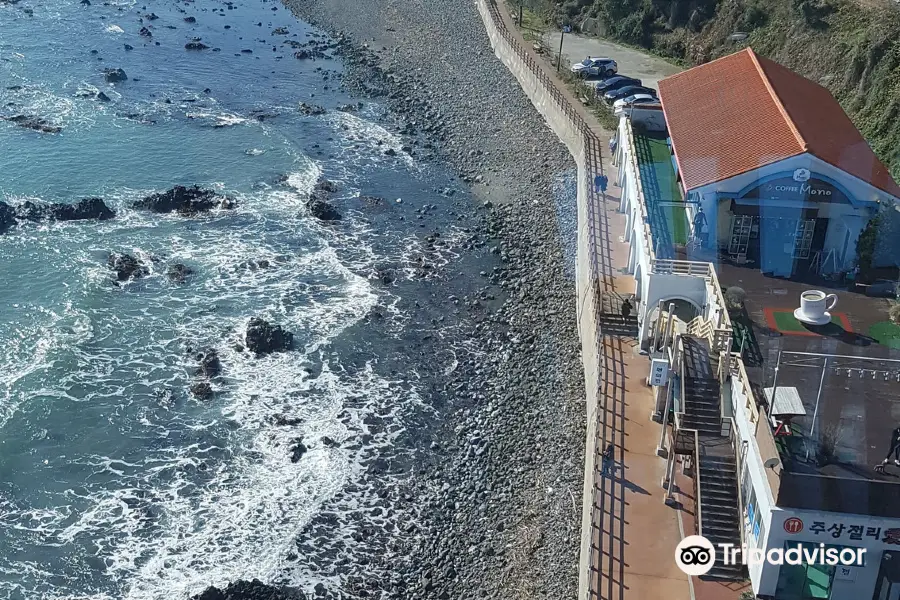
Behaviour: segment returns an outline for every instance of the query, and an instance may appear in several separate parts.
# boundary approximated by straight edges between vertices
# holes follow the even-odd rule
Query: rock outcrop
[[[116,273],[118,281],[125,281],[138,279],[148,274],[148,268],[137,259],[129,254],[121,253],[113,253],[108,256],[107,262],[108,266]]]
[[[175,212],[182,215],[193,215],[217,208],[231,209],[235,205],[232,200],[213,191],[200,188],[199,186],[188,187],[176,186],[174,188],[165,192],[150,195],[134,203],[133,208],[148,210],[157,213],[170,213]]]
[[[279,325],[272,325],[266,321],[260,318],[252,318],[248,325],[245,338],[246,347],[251,351],[258,355],[263,355],[286,350],[290,350],[293,346],[293,334],[285,330]]]
[[[250,581],[240,580],[229,584],[223,590],[212,586],[200,594],[192,597],[191,600],[307,600],[307,596],[302,591],[296,590],[279,589],[265,584],[256,579]]]
[[[129,78],[128,77],[124,70],[120,68],[108,68],[103,71],[105,77],[108,82],[113,83],[125,81]]]
[[[116,214],[112,209],[108,207],[101,198],[86,198],[74,204],[57,203],[43,204],[26,201],[15,208],[15,217],[21,220],[34,221],[66,221],[95,219],[100,220],[106,220],[114,218]]]
[[[199,354],[197,358],[199,363],[198,374],[208,377],[215,377],[221,373],[222,365],[216,350],[211,348],[204,353]]]
[[[334,221],[339,220],[343,217],[338,210],[328,201],[332,193],[336,192],[338,188],[337,184],[329,180],[323,178],[317,182],[306,203],[306,205],[312,215],[318,219],[324,221]]]
[[[176,263],[169,266],[167,270],[167,276],[169,280],[175,283],[184,283],[194,272],[194,270],[184,264]]]
[[[9,205],[4,202],[0,202],[0,235],[15,225],[16,222],[14,210]]]
[[[63,127],[55,125],[40,117],[19,114],[10,116],[0,116],[0,119],[11,122],[22,128],[31,129],[43,133],[60,133]]]

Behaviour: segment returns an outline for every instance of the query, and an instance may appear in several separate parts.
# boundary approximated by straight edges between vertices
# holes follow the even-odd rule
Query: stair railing
[[[695,523],[695,527],[697,535],[703,536],[703,525],[701,496],[702,492],[700,460],[700,451],[699,436],[696,430],[694,433],[694,462],[693,466],[694,484],[695,510],[696,516]]]

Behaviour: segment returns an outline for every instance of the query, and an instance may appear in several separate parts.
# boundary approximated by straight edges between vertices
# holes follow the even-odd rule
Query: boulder
[[[320,106],[303,102],[300,102],[298,108],[301,113],[308,116],[312,116],[321,115],[326,113],[326,109]]]
[[[16,222],[14,209],[4,202],[0,201],[0,235],[15,225]]]
[[[109,255],[107,262],[108,266],[116,273],[118,281],[126,281],[130,279],[137,279],[143,277],[148,273],[148,269],[139,261],[134,257],[128,254],[113,253]]]
[[[212,387],[208,382],[198,382],[191,385],[190,390],[191,394],[198,399],[206,400],[212,398],[214,394]]]
[[[291,349],[293,345],[293,334],[285,330],[279,325],[274,326],[262,319],[258,318],[252,318],[248,325],[245,337],[245,343],[248,349],[258,355],[263,355]]]
[[[291,462],[296,463],[304,456],[308,449],[300,438],[296,438],[293,442],[291,446]]]
[[[139,31],[139,35],[143,36],[144,37],[151,38],[152,34],[150,30],[146,27],[142,27]]]
[[[196,23],[196,18],[192,16],[188,16],[190,17],[185,17],[184,20],[187,23]]]
[[[103,92],[102,91],[97,94],[96,98],[100,101],[105,102],[110,102],[111,98]]]
[[[307,201],[307,206],[311,214],[316,218],[323,221],[332,221],[341,220],[342,216],[329,202],[316,198],[312,198]]]
[[[264,584],[255,578],[251,581],[240,580],[230,583],[223,589],[210,587],[200,594],[192,597],[191,600],[307,600],[306,596],[302,591],[296,590],[281,589]]]
[[[210,48],[201,42],[197,41],[192,41],[185,44],[185,49],[190,50],[204,50]]]
[[[155,20],[159,18],[156,14],[151,12],[151,13],[146,14],[145,13],[144,18],[151,21]]]
[[[105,78],[108,82],[113,83],[125,81],[128,79],[127,75],[123,69],[119,68],[108,68],[103,70]]]
[[[192,215],[218,208],[230,209],[234,207],[234,202],[229,198],[219,195],[214,191],[203,189],[198,186],[188,187],[177,186],[165,192],[150,195],[134,203],[132,208],[149,210],[158,213],[167,213],[176,212],[182,215]]]
[[[129,44],[124,44],[124,48],[126,51],[130,51],[134,49],[134,47]]]
[[[176,263],[169,266],[167,270],[167,276],[169,280],[175,283],[183,283],[187,280],[189,276],[193,274],[194,270],[184,264]]]
[[[220,374],[222,366],[216,350],[214,349],[208,349],[205,353],[201,353],[198,357],[200,365],[198,369],[198,374],[208,377],[214,377]]]

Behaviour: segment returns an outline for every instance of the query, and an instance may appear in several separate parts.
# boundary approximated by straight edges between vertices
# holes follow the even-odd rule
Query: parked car
[[[641,80],[621,75],[617,75],[596,84],[596,91],[598,95],[602,95],[611,90],[630,85],[641,85]]]
[[[656,97],[656,89],[636,85],[628,85],[630,86],[621,87],[607,92],[602,96],[606,102],[611,104],[617,100],[633,95],[640,94],[647,94]]]
[[[635,94],[619,99],[614,102],[614,108],[621,108],[625,106],[658,102],[658,98],[650,94],[638,93],[640,94]]]
[[[571,70],[575,75],[584,78],[591,76],[598,77],[610,77],[617,72],[617,64],[615,60],[608,58],[592,57],[588,57],[579,63],[572,65]]]

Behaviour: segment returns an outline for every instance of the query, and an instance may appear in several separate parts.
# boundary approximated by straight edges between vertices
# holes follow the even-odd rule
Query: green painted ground
[[[671,249],[672,245],[678,244],[682,245],[687,243],[690,230],[683,204],[679,206],[664,205],[671,202],[684,203],[671,159],[671,154],[665,140],[635,132],[635,142],[642,185],[650,221],[650,228],[655,241],[660,247]]]
[[[793,315],[793,311],[773,311],[772,315],[775,321],[778,330],[784,332],[807,332],[808,330],[805,325],[797,320]],[[831,323],[843,328],[843,324],[837,315],[832,315]]]
[[[879,343],[892,348],[900,349],[900,326],[888,321],[882,321],[872,325],[868,331],[868,335],[873,338]]]

